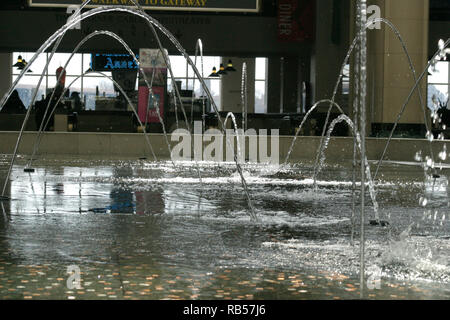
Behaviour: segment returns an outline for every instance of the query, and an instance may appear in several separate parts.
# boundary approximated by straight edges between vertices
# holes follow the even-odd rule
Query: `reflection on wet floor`
[[[14,169],[8,190],[13,200],[1,204],[0,235],[0,299],[359,299],[359,247],[350,245],[351,187],[351,172],[343,166],[330,166],[321,175],[319,192],[312,192],[311,168],[301,166],[279,170],[256,165],[245,166],[245,173],[260,221],[256,223],[249,218],[246,200],[233,165],[201,164],[202,184],[193,165],[188,163],[175,169],[170,162],[155,163],[143,161],[102,161],[47,159],[36,163],[36,173],[25,173],[20,162]],[[382,217],[390,217],[392,228],[368,228],[367,252],[368,280],[379,280],[380,286],[366,292],[366,299],[448,299],[450,295],[450,229],[448,217],[448,181],[445,175],[439,181],[424,185],[423,172],[416,168],[394,165],[384,169],[377,191]],[[79,267],[80,289],[67,284],[71,276],[67,267]],[[7,163],[0,161],[0,178],[6,174]],[[428,202],[424,209],[418,199],[425,194]],[[404,239],[401,234],[411,225],[411,233]],[[379,279],[373,277],[370,270],[380,271]]]

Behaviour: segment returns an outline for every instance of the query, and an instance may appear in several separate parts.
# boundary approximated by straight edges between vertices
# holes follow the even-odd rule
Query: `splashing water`
[[[116,12],[123,12],[132,14],[143,18],[153,31],[155,26],[168,38],[186,59],[193,69],[194,72],[201,82],[207,95],[211,102],[218,117],[219,121],[222,125],[221,129],[224,130],[223,122],[213,98],[210,92],[196,67],[184,49],[175,37],[163,26],[157,21],[144,12],[139,5],[140,10],[136,10],[125,6],[115,6],[113,7],[101,7],[93,9],[80,15],[75,19],[68,22],[51,36],[37,51],[30,61],[25,67],[10,89],[3,98],[0,103],[1,109],[20,80],[28,70],[39,55],[44,51],[56,40],[63,36],[67,30],[83,20],[101,13]],[[242,170],[235,156],[235,161],[237,170],[241,176],[242,184],[249,206],[251,219],[257,219],[251,200],[245,180],[242,173]],[[10,176],[24,128],[29,116],[31,107],[29,108],[16,145],[15,150],[7,176],[2,193],[2,197],[5,194],[7,182]],[[162,56],[167,60],[166,53]],[[174,90],[177,90],[176,85]],[[159,38],[157,40],[160,44]],[[169,66],[168,62],[165,63]]]
[[[242,128],[245,132],[247,129],[247,123],[248,103],[248,86],[247,81],[248,83],[247,66],[247,65],[244,61],[242,69],[241,91],[242,116]]]
[[[291,144],[284,162],[284,165],[286,165],[295,146],[295,143],[300,133],[303,126],[306,122],[309,117],[316,109],[320,105],[324,103],[329,103],[336,107],[341,114],[345,114],[344,113],[342,109],[338,104],[331,100],[325,99],[317,102],[316,102],[306,114],[303,119],[297,130],[293,140]]]
[[[354,124],[348,116],[344,115],[341,115],[331,123],[328,131],[326,137],[323,150],[321,155],[317,173],[320,173],[324,165],[325,159],[326,159],[325,155],[325,151],[329,144],[331,137],[331,135],[335,127],[338,123],[345,122],[349,126],[356,138],[358,148],[361,152],[361,139],[359,133],[355,131]],[[375,215],[375,220],[380,221],[379,212],[379,208],[378,203],[376,199],[376,195],[375,186],[371,178],[371,174],[370,167],[368,162],[367,157],[364,157],[365,167],[365,172],[367,176],[368,180],[368,184],[370,196],[373,204]]]
[[[232,119],[233,126],[234,128],[234,132],[236,136],[236,139],[238,159],[243,162],[245,160],[245,156],[240,148],[245,146],[244,145],[245,133],[243,129],[239,130],[237,124],[237,122],[235,116],[232,112],[228,112],[228,113],[224,121],[224,126],[226,127],[228,119]],[[239,131],[241,131],[241,136],[240,138]]]

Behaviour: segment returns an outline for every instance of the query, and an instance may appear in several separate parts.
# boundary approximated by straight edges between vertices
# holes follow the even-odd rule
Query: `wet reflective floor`
[[[250,220],[247,202],[233,164],[200,163],[201,183],[194,163],[179,163],[175,169],[172,163],[134,160],[100,160],[40,159],[34,163],[35,173],[24,173],[25,158],[21,158],[14,167],[8,191],[12,199],[0,206],[0,299],[359,299],[359,220],[351,245],[352,185],[350,168],[340,164],[329,165],[319,176],[318,191],[313,191],[312,164],[301,164],[280,170],[262,165],[245,165],[244,171],[259,222]],[[415,164],[392,163],[383,167],[376,190],[381,219],[390,220],[390,227],[367,226],[365,299],[450,299],[450,237],[448,180],[449,170],[442,168],[441,176],[433,181],[425,180],[423,169]],[[3,156],[0,160],[0,181],[6,176],[9,157]],[[374,219],[372,204],[368,199],[367,218]]]

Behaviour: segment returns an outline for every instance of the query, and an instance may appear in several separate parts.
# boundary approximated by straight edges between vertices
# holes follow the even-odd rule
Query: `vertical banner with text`
[[[163,53],[158,49],[140,49],[140,65],[146,75],[144,77],[141,73],[139,78],[138,99],[138,114],[141,121],[149,123],[159,123],[159,119],[157,109],[159,108],[161,118],[164,117],[164,108],[167,85],[167,68],[163,57]],[[152,85],[152,90],[153,96],[150,94],[149,89],[145,81],[145,77],[150,85]]]
[[[278,0],[278,22],[277,20],[278,27],[278,42],[298,42],[313,41],[315,37],[314,33],[315,31],[315,12],[316,0]]]

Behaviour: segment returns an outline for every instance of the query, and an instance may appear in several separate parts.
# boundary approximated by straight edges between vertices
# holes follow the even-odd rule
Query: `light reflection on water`
[[[10,190],[12,201],[7,203],[0,227],[0,298],[65,298],[70,295],[79,298],[149,298],[220,299],[228,297],[239,298],[302,299],[358,298],[358,243],[354,248],[349,244],[351,207],[351,171],[343,166],[331,166],[323,172],[317,193],[312,192],[311,167],[301,166],[279,170],[256,165],[245,166],[245,173],[260,222],[251,222],[247,212],[247,203],[233,165],[202,164],[202,186],[192,163],[184,163],[181,168],[173,168],[170,162],[53,160],[37,162],[35,174],[24,173],[21,164],[14,168]],[[448,208],[448,180],[444,175],[432,184],[423,185],[423,172],[416,168],[393,165],[383,169],[382,181],[377,191],[382,217],[391,216],[391,236],[387,228],[368,228],[367,264],[382,269],[383,289],[370,292],[368,298],[448,298],[450,278],[450,232],[449,219],[443,217]],[[81,293],[65,289],[65,268],[71,264],[80,265],[86,289]],[[399,234],[414,222],[410,236],[402,240]],[[419,197],[426,193],[429,200],[426,209],[420,206]],[[0,176],[6,174],[6,163],[1,163]],[[367,215],[374,217],[370,207]]]

